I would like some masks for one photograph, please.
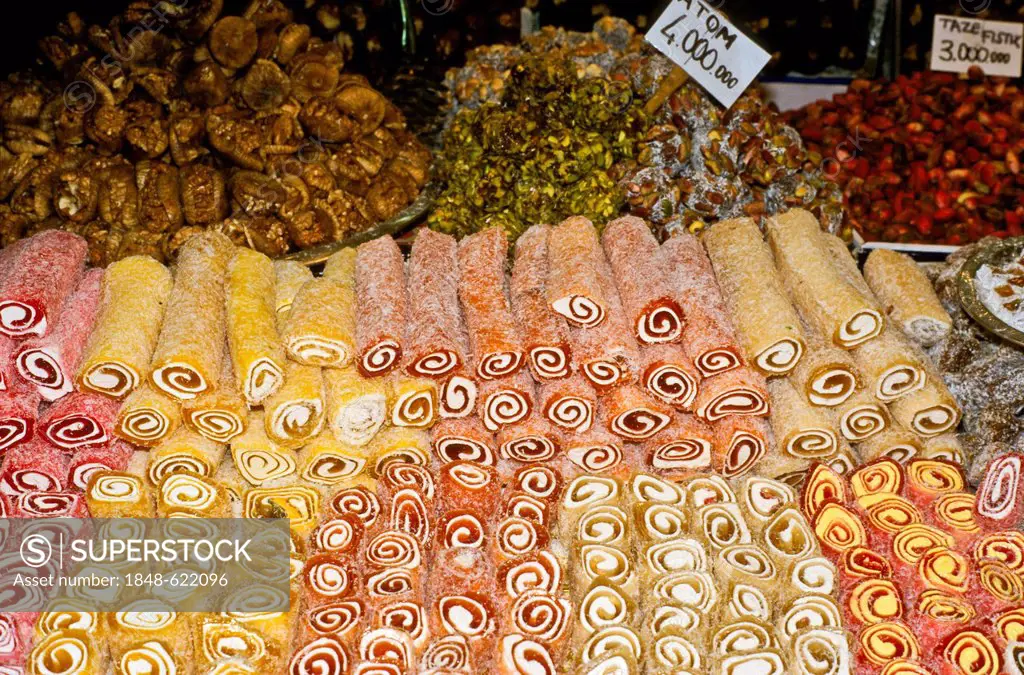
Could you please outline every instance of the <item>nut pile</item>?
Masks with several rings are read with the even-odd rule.
[[[843,226],[844,216],[840,191],[813,164],[798,135],[765,103],[757,90],[749,90],[730,111],[724,111],[698,85],[688,82],[665,95],[664,86],[674,78],[672,62],[650,48],[625,20],[603,17],[589,34],[546,28],[514,47],[496,45],[469,52],[467,67],[449,72],[446,80],[456,112],[502,100],[516,83],[516,73],[521,63],[548,64],[569,61],[580,81],[607,80],[615,85],[626,84],[636,100],[667,99],[656,110],[631,153],[623,153],[608,174],[616,178],[615,199],[634,214],[649,220],[662,237],[683,230],[695,232],[717,220],[744,215],[769,215],[798,206],[813,211],[826,229],[837,233]],[[450,124],[448,144],[463,117],[460,112]],[[579,113],[585,121],[592,113],[585,108]]]
[[[61,228],[83,235],[90,243],[92,264],[104,264],[139,252],[170,260],[187,237],[208,227],[272,256],[333,241],[395,215],[415,199],[428,177],[431,153],[408,131],[401,112],[359,76],[343,72],[344,56],[339,44],[313,37],[309,26],[294,22],[292,12],[279,0],[254,0],[242,16],[221,16],[222,2],[207,0],[191,3],[133,2],[106,26],[88,25],[74,12],[39,47],[58,76],[48,80],[24,73],[0,83],[0,201],[0,244],[5,245],[44,229]]]
[[[1024,153],[1024,91],[1004,78],[984,78],[978,71],[963,79],[948,73],[918,73],[888,81],[855,80],[846,93],[834,96],[832,101],[814,103],[790,115],[789,120],[801,133],[813,158],[826,173],[833,174],[842,189],[852,225],[869,240],[965,244],[989,235],[1001,237],[1024,235],[1024,176],[1021,172],[1021,158]]]
[[[485,103],[476,109],[464,108],[455,115],[444,135],[444,148],[439,163],[439,175],[449,183],[429,221],[431,228],[461,236],[498,224],[513,240],[533,224],[556,222],[578,213],[595,222],[605,223],[619,214],[625,199],[612,168],[633,157],[647,125],[647,117],[627,83],[596,77],[578,78],[569,60],[531,54],[514,66],[499,103]]]

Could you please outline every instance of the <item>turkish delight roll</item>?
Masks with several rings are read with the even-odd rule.
[[[564,319],[553,311],[547,301],[546,290],[549,270],[548,244],[551,228],[546,225],[535,225],[522,234],[516,242],[510,285],[511,303],[531,369],[535,378],[541,381],[566,377],[573,371],[567,328]]]
[[[978,489],[975,507],[975,517],[980,525],[991,531],[1002,529],[1011,530],[1019,527],[1024,514],[1024,453],[1006,453],[990,462]]]
[[[264,403],[265,425],[268,436],[283,447],[294,449],[300,447],[321,432],[324,423],[326,406],[325,401],[323,375],[319,367],[290,362],[286,365],[285,384]]]
[[[595,328],[571,328],[572,348],[576,364],[587,379],[601,392],[620,384],[634,382],[638,379],[640,367],[640,353],[615,287],[613,273],[599,248],[596,258],[597,276],[605,298],[607,318]]]
[[[86,343],[93,328],[99,308],[102,286],[103,272],[100,268],[87,271],[65,304],[59,319],[45,336],[32,338],[21,343],[15,354],[18,373],[38,389],[44,400],[54,401],[72,392],[74,380]]]
[[[44,438],[38,437],[9,449],[0,464],[0,494],[15,495],[30,491],[59,492],[65,488],[64,482],[68,474],[67,459],[63,450],[48,443]]]
[[[768,388],[771,404],[771,425],[780,453],[803,459],[822,459],[835,453],[839,446],[838,435],[828,414],[820,408],[810,405],[787,378],[776,378],[768,382]]]
[[[458,250],[459,278],[459,295],[467,329],[475,374],[482,380],[496,379],[516,372],[523,364],[523,347],[510,305],[505,274],[505,269],[508,253],[508,240],[501,228],[492,227],[465,238],[460,242]]]
[[[105,271],[100,308],[77,374],[77,384],[80,389],[121,399],[134,390],[145,377],[157,342],[166,308],[173,286],[173,278],[168,269],[148,256],[132,256],[111,264]]]
[[[289,314],[296,295],[307,282],[315,279],[312,271],[306,266],[296,261],[280,260],[273,263],[275,275],[275,309],[278,327],[282,327]]]
[[[455,419],[468,417],[475,413],[478,395],[478,384],[464,368],[459,368],[449,375],[439,388],[438,392],[439,416],[445,419]]]
[[[12,499],[11,518],[89,518],[88,508],[84,499],[79,493],[71,491],[59,492],[43,492],[34,491],[22,493]]]
[[[952,431],[925,439],[921,458],[945,460],[962,466],[965,465],[967,455],[956,433]]]
[[[921,454],[922,450],[921,441],[917,435],[897,424],[890,424],[885,430],[868,438],[857,445],[857,451],[866,463],[877,459],[885,457],[902,463]]]
[[[386,428],[374,438],[369,447],[372,460],[372,469],[379,478],[390,463],[401,463],[422,466],[430,466],[430,434],[420,429],[396,427]]]
[[[486,429],[493,432],[509,425],[515,424],[527,418],[533,409],[535,400],[534,384],[531,377],[520,371],[510,376],[481,383],[479,392],[478,413]]]
[[[368,444],[387,420],[387,383],[384,379],[364,377],[354,365],[338,369],[324,369],[324,378],[327,400],[327,424],[339,441],[356,446],[362,446]]]
[[[961,410],[955,399],[943,383],[939,375],[931,375],[927,380],[923,387],[907,394],[889,405],[893,416],[899,423],[923,437],[932,437],[955,429],[961,420]]]
[[[370,456],[365,449],[339,441],[331,431],[325,430],[300,450],[297,460],[299,476],[305,480],[329,486],[348,481],[362,473]]]
[[[289,356],[296,361],[309,366],[340,367],[350,364],[355,356],[355,260],[356,252],[352,249],[343,249],[328,259],[323,276],[304,285],[295,298],[281,334],[282,340]]]
[[[713,265],[726,305],[733,320],[745,357],[767,376],[787,375],[801,358],[805,349],[805,340],[801,329],[799,317],[788,297],[768,246],[764,241],[757,225],[749,217],[719,222],[704,232],[703,241]]]
[[[713,428],[692,414],[677,413],[667,427],[643,443],[647,463],[653,470],[667,472],[704,471],[711,467],[712,451],[715,441],[715,435]]]
[[[928,372],[922,359],[901,334],[894,330],[888,329],[875,339],[868,342],[853,350],[854,358],[868,388],[878,400],[889,403],[924,387]]]
[[[171,435],[182,423],[180,403],[157,390],[149,382],[145,382],[130,394],[121,405],[114,431],[117,436],[141,447],[152,447]]]
[[[411,377],[396,373],[391,376],[389,384],[389,397],[390,423],[395,426],[427,429],[436,422],[438,415],[438,392],[437,383],[431,379]]]
[[[125,472],[111,472],[101,471],[92,476],[84,494],[92,518],[143,518],[155,516],[155,502],[153,493],[142,478]]]
[[[791,209],[768,220],[768,237],[775,255],[778,267],[792,293],[792,298],[809,322],[828,339],[840,348],[851,349],[878,337],[885,326],[885,319],[873,296],[863,293],[855,286],[847,281],[843,272],[836,264],[824,239],[818,220],[810,212],[800,209]]]
[[[547,462],[555,458],[561,446],[560,432],[551,422],[535,409],[529,416],[517,423],[503,427],[498,434],[498,445],[503,458],[513,461],[527,463]]]
[[[728,415],[766,416],[769,412],[769,403],[764,376],[749,367],[741,367],[717,375],[705,380],[695,402],[695,411],[698,416],[708,422],[713,422]]]
[[[614,273],[617,289],[636,338],[642,344],[656,344],[677,342],[682,336],[684,325],[684,313],[676,298],[663,257],[659,255],[659,245],[648,225],[639,218],[627,216],[608,223],[601,237],[606,255]]]
[[[124,471],[134,451],[128,443],[116,440],[108,446],[97,446],[79,449],[68,459],[68,477],[64,484],[68,489],[85,490],[92,475],[98,471]]]
[[[607,430],[607,423],[597,424],[586,433],[578,434],[568,434],[563,439],[563,449],[565,457],[580,470],[586,473],[598,473],[613,472],[621,467],[626,456],[625,452],[627,447],[624,441]]]
[[[221,371],[225,342],[225,275],[234,247],[225,235],[211,231],[206,231],[187,240],[179,252],[174,284],[150,368],[150,379],[157,388],[180,400],[189,400],[215,386]]]
[[[855,393],[860,383],[860,374],[853,357],[846,351],[833,346],[830,341],[826,341],[816,330],[805,326],[804,333],[807,341],[805,354],[795,368],[791,375],[793,383],[813,405],[829,407],[841,406]]]
[[[845,439],[851,442],[860,442],[882,431],[890,425],[890,417],[888,409],[885,404],[881,402],[868,390],[864,388],[856,390],[850,398],[835,410],[839,430]]]
[[[246,402],[238,386],[230,355],[226,349],[219,379],[214,388],[210,389],[193,399],[183,402],[181,406],[182,420],[190,429],[216,442],[227,443],[234,437],[243,432],[248,414]]]
[[[672,411],[635,385],[624,385],[607,392],[601,399],[601,415],[607,425],[607,429],[616,435],[631,441],[641,441],[650,438],[666,427],[672,420]]]
[[[494,435],[485,429],[477,415],[460,419],[443,419],[432,430],[432,445],[436,456],[441,463],[456,461],[471,461],[490,466],[496,464],[495,442]]]
[[[279,445],[267,435],[263,411],[251,411],[249,417],[245,432],[230,441],[230,451],[234,465],[240,475],[250,484],[260,486],[267,482],[285,478],[294,475],[298,469],[294,452]]]
[[[672,286],[687,319],[687,326],[682,335],[682,346],[689,358],[703,376],[709,376],[739,367],[743,362],[740,347],[718,282],[710,260],[699,240],[691,234],[682,234],[671,238],[663,244],[659,252],[669,273]]]
[[[594,328],[604,321],[608,310],[607,301],[598,268],[598,258],[604,257],[596,230],[591,222],[585,218],[577,216],[568,219],[551,229],[548,239],[548,276],[546,290],[548,302],[554,311],[565,318],[572,325],[579,328]]]
[[[864,266],[864,278],[892,321],[899,326],[906,336],[923,347],[934,346],[947,335],[953,322],[936,294],[931,282],[915,261],[905,254],[885,249],[875,249],[868,257]]]
[[[285,353],[277,328],[276,310],[274,302],[276,281],[273,261],[252,249],[239,248],[228,266],[226,286],[226,311],[228,344],[237,387],[250,405],[259,405],[283,384]]]
[[[357,252],[356,267],[357,311],[357,349],[358,369],[367,377],[383,376],[400,365],[402,360],[408,302],[405,275],[405,262],[401,251],[390,235],[374,239],[359,246]]]
[[[62,399],[49,408],[39,420],[38,425],[41,435],[53,445],[70,452],[83,447],[109,444],[113,438],[119,406],[118,402],[96,394],[76,392]]]
[[[440,378],[467,362],[466,353],[466,336],[458,301],[458,266],[457,245],[454,238],[425,228],[419,231],[413,245],[407,271],[408,310],[406,371],[412,376]]]
[[[583,433],[590,429],[594,420],[597,403],[597,395],[592,386],[583,376],[577,373],[563,379],[541,383],[539,387],[539,409],[548,420],[559,428],[572,432]]]
[[[730,415],[719,420],[714,426],[714,440],[713,467],[716,472],[727,478],[734,478],[750,472],[761,459],[767,455],[770,447],[770,426],[766,419],[739,415]]]
[[[647,391],[661,401],[681,410],[690,410],[695,401],[702,376],[681,346],[673,344],[662,344],[641,347],[640,355],[642,365],[641,382]]]
[[[166,440],[150,451],[147,469],[147,476],[152,484],[157,485],[168,475],[175,473],[189,473],[203,477],[210,477],[214,475],[222,460],[225,450],[225,446],[202,436],[182,426]]]
[[[6,269],[0,280],[0,333],[21,339],[33,335],[44,336],[55,327],[65,301],[79,283],[84,270],[88,248],[87,242],[80,236],[62,230],[46,230],[26,240],[4,261]]]
[[[15,378],[4,392],[0,392],[0,452],[32,438],[35,432],[37,419],[41,398],[37,390],[28,383],[19,378]]]

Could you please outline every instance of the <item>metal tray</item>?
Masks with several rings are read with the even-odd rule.
[[[435,201],[441,192],[442,186],[440,182],[434,181],[425,186],[416,199],[400,213],[390,220],[380,223],[368,229],[338,241],[290,254],[280,259],[296,261],[308,266],[312,266],[325,262],[331,255],[344,248],[357,246],[367,241],[386,235],[396,235],[411,227],[424,218],[431,210]]]
[[[991,333],[1007,341],[1024,347],[1024,333],[1008,325],[991,312],[979,298],[975,284],[975,278],[978,271],[985,264],[1004,265],[1019,255],[1024,248],[1024,237],[1006,239],[998,243],[980,250],[969,258],[962,266],[956,279],[956,286],[961,306],[974,320]]]

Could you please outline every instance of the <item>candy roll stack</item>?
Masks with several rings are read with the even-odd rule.
[[[0,454],[32,439],[36,432],[38,414],[41,398],[36,388],[19,377],[14,377],[0,394]]]
[[[631,553],[634,533],[629,528],[611,541],[592,541],[601,538],[601,529],[584,527],[588,513],[595,506],[610,509],[629,509],[629,499],[620,480],[582,474],[569,483],[564,491],[559,514],[559,526],[569,550],[569,586],[575,607],[571,637],[572,651],[579,666],[586,668],[600,657],[610,643],[622,640],[628,645],[639,645],[637,594],[640,576]],[[640,661],[640,653],[633,653],[628,655],[633,663]],[[612,532],[605,529],[605,536]]]
[[[137,446],[144,447],[151,447],[158,444],[172,434],[182,424],[181,407],[178,401],[160,392],[150,382],[145,382],[129,394],[120,407],[114,431],[117,436]]]
[[[274,301],[277,282],[274,265],[266,256],[250,249],[238,249],[228,266],[226,282],[226,312],[229,361],[233,366],[234,385],[249,405],[259,405],[283,385],[285,374],[285,353],[277,326],[277,308]]]
[[[467,338],[458,300],[458,247],[455,238],[421,228],[414,242],[407,270],[408,310],[406,370],[409,375],[415,377],[443,378],[456,369],[468,363],[468,351]]]
[[[357,365],[361,373],[368,377],[383,376],[401,365],[403,359],[405,338],[404,331],[408,309],[404,258],[398,246],[389,235],[365,243],[359,246],[356,259],[357,323]]]
[[[351,364],[355,357],[355,304],[356,300],[355,283],[355,264],[356,252],[351,249],[345,249],[333,255],[327,261],[323,276],[305,283],[295,297],[281,333],[282,342],[290,358],[307,366],[330,367],[341,367]]]
[[[502,672],[521,672],[531,662],[549,672],[556,672],[556,664],[562,663],[567,656],[573,621],[573,604],[564,592],[560,563],[550,547],[552,541],[549,517],[555,514],[564,484],[562,477],[556,469],[548,465],[524,466],[515,472],[501,497],[501,517],[493,531],[491,555],[497,569],[495,596],[499,603],[498,611],[501,637],[498,643],[498,665]],[[525,504],[533,502],[536,511],[516,510],[515,503]]]
[[[233,438],[244,432],[248,416],[248,406],[235,377],[235,371],[229,349],[225,349],[219,377],[215,387],[190,400],[184,401],[181,407],[183,422],[191,430],[209,439],[219,443],[228,443]]]

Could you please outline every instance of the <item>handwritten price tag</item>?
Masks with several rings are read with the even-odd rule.
[[[961,73],[966,72],[973,66],[979,66],[987,75],[1017,77],[1022,74],[1022,53],[1024,49],[1024,24],[1020,23],[984,20],[943,15],[936,15],[934,19],[933,41],[930,66],[932,70]]]
[[[716,2],[703,2],[699,0],[673,0],[646,35],[646,40],[677,64],[727,108],[731,106],[770,60],[771,56],[723,17],[715,7]]]

